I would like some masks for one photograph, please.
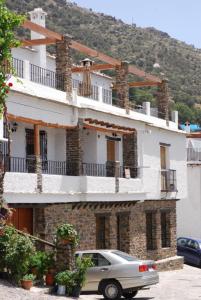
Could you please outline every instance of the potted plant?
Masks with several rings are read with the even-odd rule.
[[[60,243],[64,244],[68,244],[68,243],[72,244],[73,247],[76,247],[78,245],[79,237],[78,239],[78,234],[76,230],[73,225],[66,223],[67,224],[63,224],[57,227],[57,233],[56,231],[57,239],[58,239]]]
[[[25,290],[30,290],[33,285],[33,282],[35,278],[35,275],[31,274],[26,274],[21,280],[21,284],[22,288],[27,289]]]
[[[68,271],[65,271],[57,273],[56,277],[55,275],[55,280],[58,286],[57,293],[59,295],[65,295],[66,291],[66,285],[68,284],[69,280],[69,273]]]
[[[55,267],[54,252],[49,252],[48,254],[47,252],[46,265],[47,269],[46,276],[46,285],[49,286],[53,286],[54,282],[55,271]]]
[[[90,257],[86,257],[82,258],[77,258],[76,263],[76,268],[72,275],[73,277],[73,284],[71,296],[74,297],[79,297],[80,295],[81,290],[86,280],[86,275],[88,268],[92,267],[93,266],[93,262],[92,262]]]
[[[31,256],[30,261],[30,268],[32,273],[37,276],[37,277],[43,284],[43,278],[44,276],[47,272],[49,267],[51,266],[52,262],[52,257],[51,259],[52,254],[42,251],[38,251],[34,253],[35,254]]]

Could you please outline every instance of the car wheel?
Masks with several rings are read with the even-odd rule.
[[[111,280],[103,283],[102,290],[103,295],[105,299],[112,300],[117,300],[121,298],[122,294],[122,289],[120,285],[117,281]]]
[[[131,299],[135,297],[137,295],[138,291],[134,291],[132,292],[128,293],[130,292],[123,292],[123,295],[125,299]]]

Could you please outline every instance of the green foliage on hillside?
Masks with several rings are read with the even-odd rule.
[[[102,51],[112,56],[126,60],[147,71],[152,73],[156,72],[153,67],[155,62],[159,63],[161,67],[160,72],[164,73],[169,79],[169,84],[174,102],[178,102],[185,103],[191,111],[194,119],[194,111],[192,108],[195,103],[201,103],[201,50],[172,38],[166,33],[157,30],[153,28],[148,28],[144,29],[136,26],[135,24],[131,25],[126,24],[114,17],[99,13],[79,7],[75,4],[67,4],[65,0],[7,0],[6,2],[9,8],[21,13],[27,12],[37,7],[41,7],[48,13],[47,24],[48,28],[52,29],[58,32],[71,34],[74,38],[89,46]],[[77,60],[82,57],[79,53],[74,56]]]

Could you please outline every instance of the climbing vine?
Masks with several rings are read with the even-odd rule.
[[[2,118],[4,113],[7,124],[7,119],[6,115],[7,111],[6,104],[6,99],[9,93],[10,89],[13,85],[11,81],[11,73],[13,73],[11,48],[20,46],[20,41],[17,40],[15,36],[15,29],[21,25],[25,18],[21,15],[18,15],[7,8],[5,4],[5,0],[0,0],[0,118]],[[4,191],[3,186],[3,182],[5,173],[4,162],[1,154],[0,165],[0,227],[5,224],[7,218],[9,217],[11,212],[3,198],[3,193]]]

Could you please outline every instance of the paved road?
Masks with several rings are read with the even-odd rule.
[[[197,300],[201,300],[201,269],[188,266],[184,266],[183,270],[164,272],[160,273],[160,283],[157,285],[145,290],[139,292],[135,300]],[[32,292],[28,292],[20,288],[16,288],[9,285],[5,286],[1,281],[0,284],[0,300],[60,300],[62,299],[69,300],[72,298],[54,296],[48,295],[43,292],[35,288]],[[79,300],[102,300],[103,297],[95,295],[82,295]]]

